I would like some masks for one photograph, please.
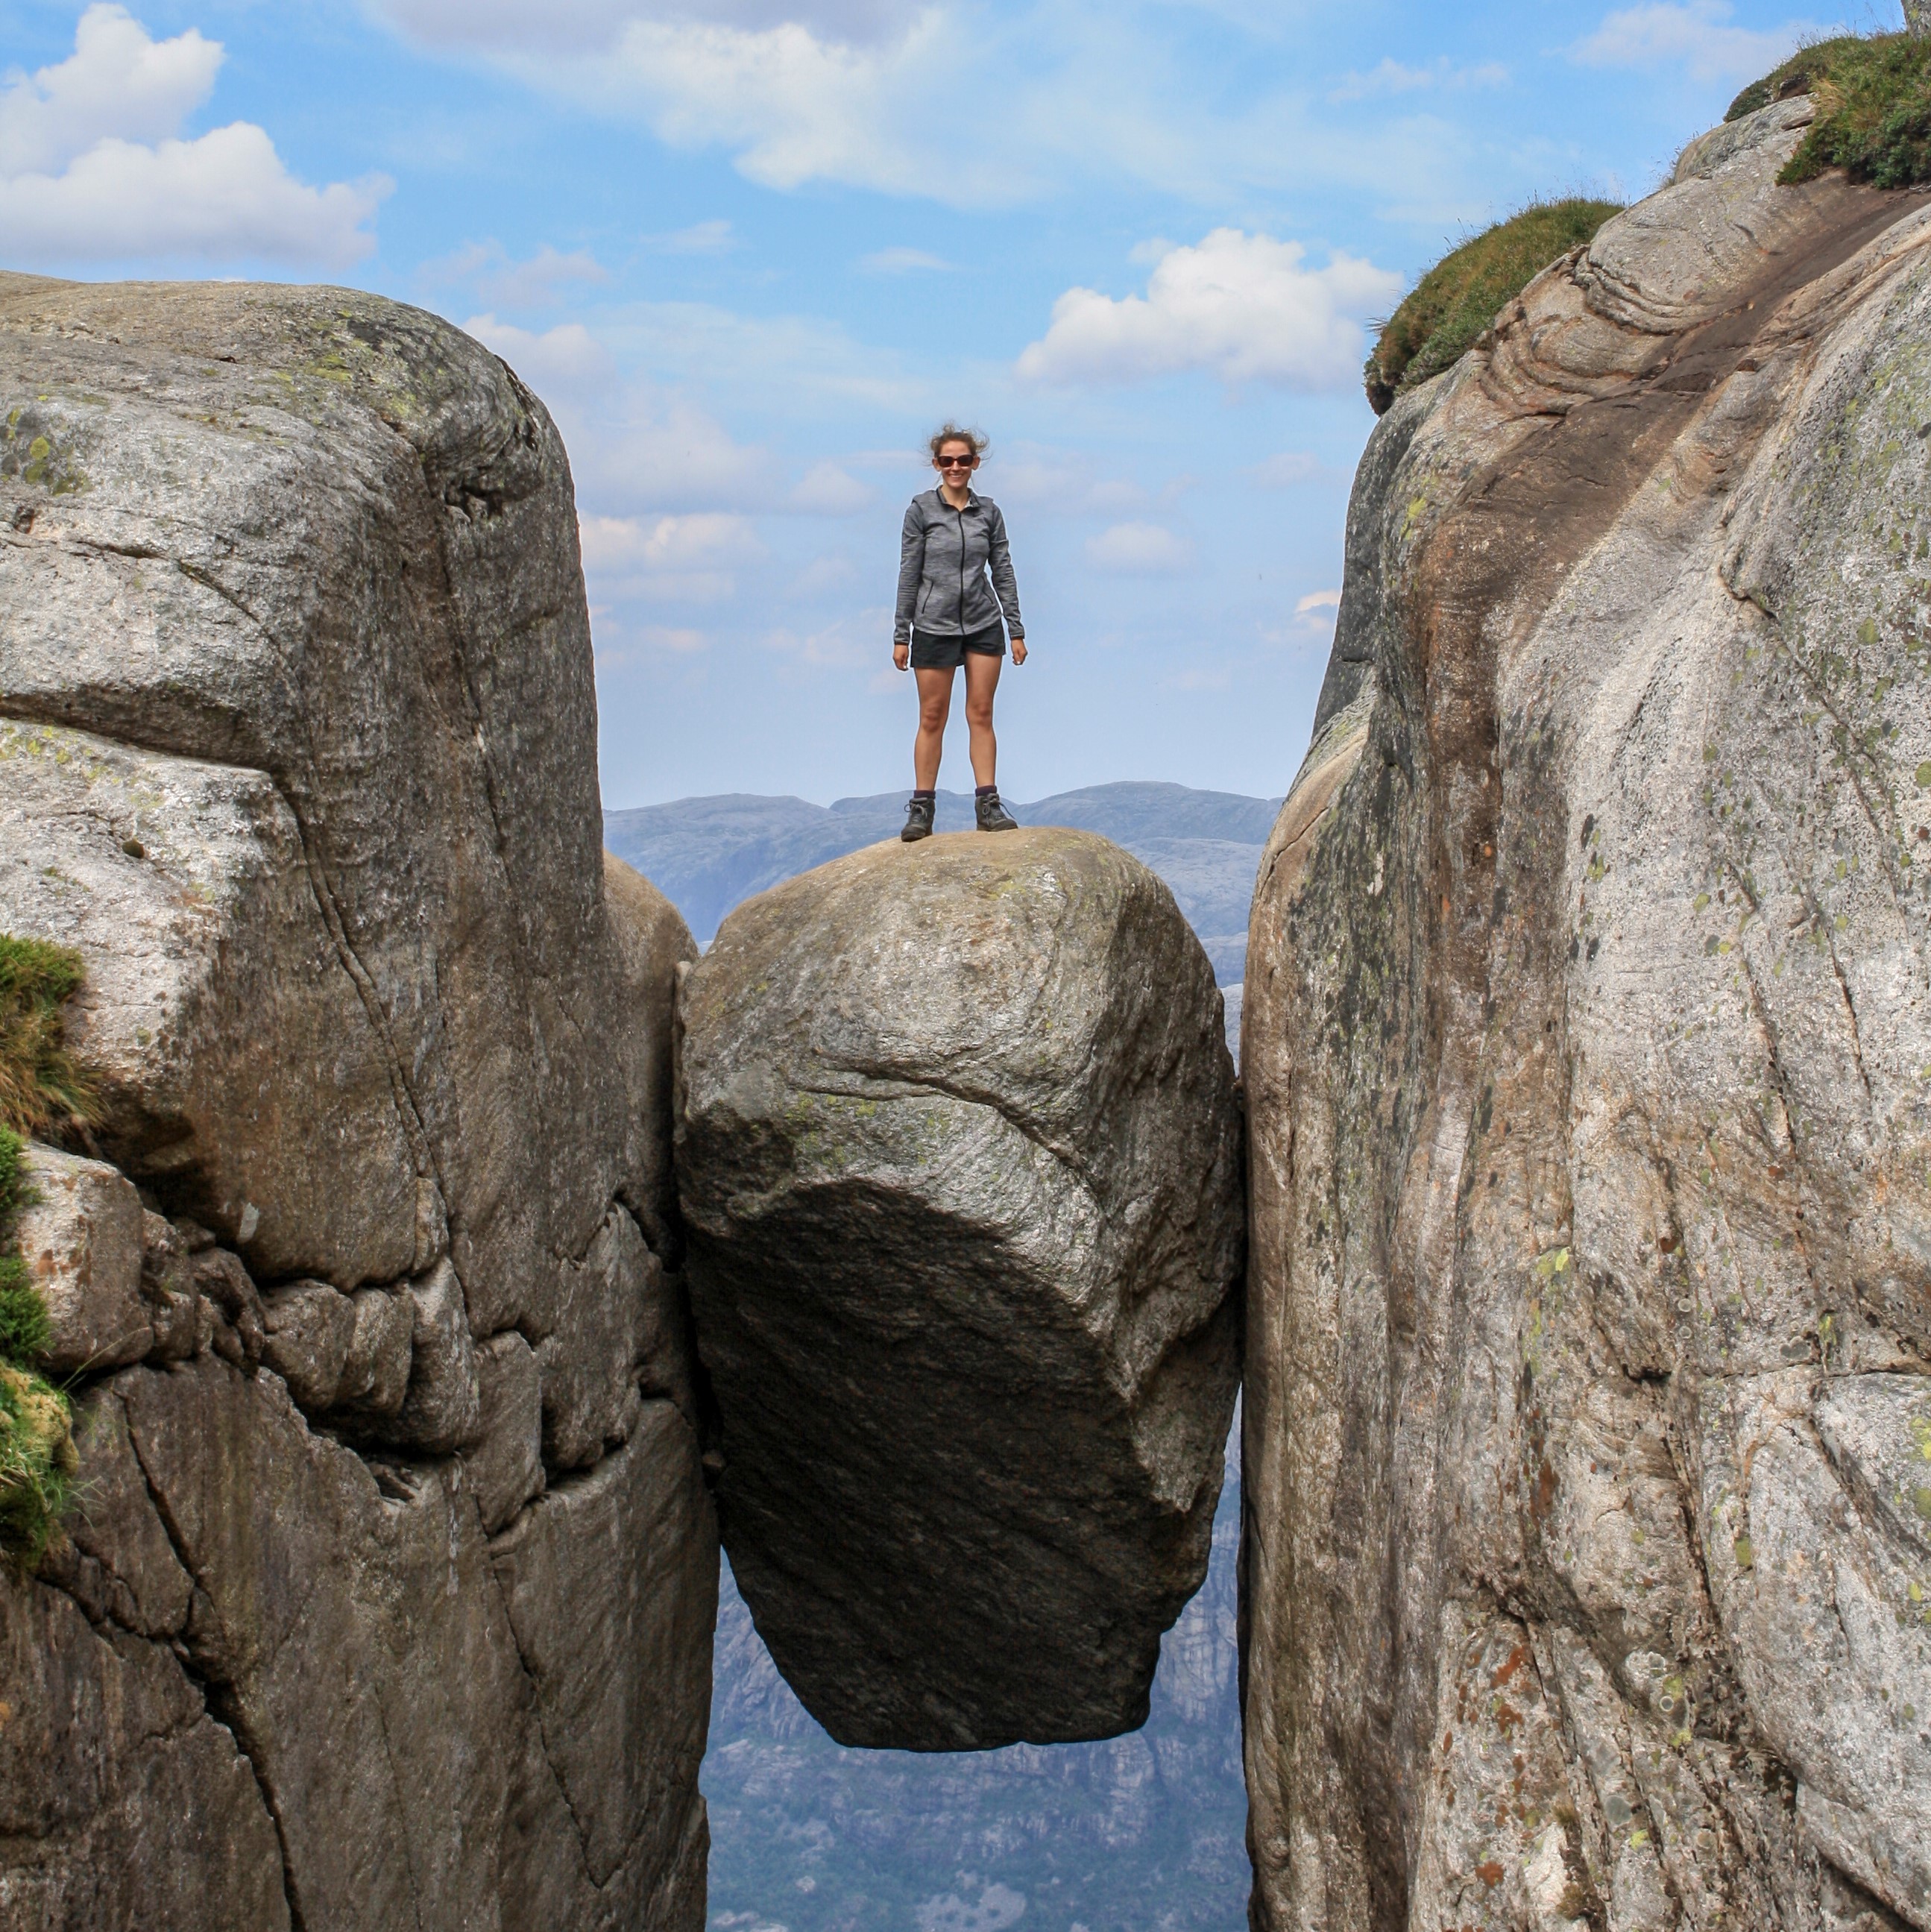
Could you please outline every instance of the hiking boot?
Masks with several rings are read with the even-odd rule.
[[[1018,824],[1003,808],[996,788],[978,794],[976,798],[976,828],[979,832],[996,832],[1018,829]]]
[[[900,836],[903,842],[913,842],[932,836],[936,800],[913,796],[908,802],[907,820]]]

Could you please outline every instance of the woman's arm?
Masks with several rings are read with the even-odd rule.
[[[1001,608],[1009,634],[1016,644],[1023,640],[1024,628],[1003,513],[994,506],[988,532],[988,566],[994,591]]]
[[[925,522],[920,506],[916,498],[907,509],[901,532],[901,553],[897,590],[893,637],[894,646],[909,644],[923,572],[925,542]]]

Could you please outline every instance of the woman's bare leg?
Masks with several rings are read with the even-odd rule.
[[[1002,657],[987,652],[969,651],[964,653],[970,757],[977,785],[990,787],[996,784],[997,744],[993,722],[994,699],[1003,661]]]
[[[915,788],[923,790],[934,790],[941,760],[943,736],[949,716],[953,676],[952,670],[919,668],[915,671],[919,694],[919,721],[914,746]]]

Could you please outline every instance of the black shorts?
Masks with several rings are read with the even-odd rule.
[[[910,662],[912,668],[951,670],[959,668],[967,651],[1000,657],[1005,654],[1003,624],[996,621],[973,632],[952,634],[935,634],[915,629],[911,639]]]

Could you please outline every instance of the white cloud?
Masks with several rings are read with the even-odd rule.
[[[469,284],[493,305],[523,310],[560,302],[563,289],[573,284],[600,284],[609,281],[608,272],[586,250],[562,253],[545,242],[529,260],[514,262],[499,243],[493,241],[469,244],[447,256],[426,263],[419,272],[424,280],[433,284]]]
[[[625,377],[610,349],[583,324],[571,322],[537,332],[486,314],[469,318],[462,326],[507,362],[550,410],[566,440],[580,501],[621,517],[652,511],[718,512],[775,512],[836,518],[863,510],[876,500],[873,490],[829,458],[812,461],[801,473],[763,445],[739,443],[718,419],[687,396],[646,380]]]
[[[640,22],[697,24],[705,22],[754,32],[794,23],[830,40],[856,44],[888,34],[903,11],[890,0],[378,0],[373,10],[418,40],[433,44],[515,49],[539,54],[562,50],[593,52],[613,49],[628,28]]]
[[[157,44],[121,7],[99,4],[88,8],[76,25],[75,52],[64,62],[42,68],[31,77],[16,70],[0,94],[0,178],[57,169],[104,139],[153,142],[174,134],[185,117],[208,100],[224,56],[223,47],[193,30]]]
[[[869,272],[886,274],[901,274],[920,271],[949,272],[954,265],[928,251],[908,247],[891,247],[862,256],[859,266]]]
[[[481,52],[529,82],[616,117],[640,119],[667,144],[688,149],[727,147],[742,174],[766,185],[790,189],[813,178],[925,193],[961,204],[1011,197],[1033,171],[1014,170],[995,142],[935,168],[928,130],[933,113],[957,107],[960,88],[988,70],[988,47],[955,10],[933,4],[908,8],[880,0],[696,0],[667,4],[637,0],[573,0],[541,8],[518,0],[370,0],[375,12],[420,44]]]
[[[636,20],[624,31],[610,76],[609,99],[640,102],[658,135],[673,146],[696,149],[722,142],[736,150],[739,170],[766,186],[790,189],[814,178],[876,187],[934,177],[928,146],[908,124],[907,100],[930,91],[921,83],[949,31],[936,9],[912,20],[896,42],[865,46],[820,37],[796,20],[757,31],[727,25]],[[957,170],[964,184],[985,176],[985,162],[976,158]]]
[[[1248,468],[1244,473],[1257,487],[1270,489],[1285,489],[1336,476],[1313,453],[1304,452],[1283,452]]]
[[[1297,601],[1295,608],[1296,616],[1305,616],[1325,610],[1337,610],[1342,592],[1336,589],[1318,591],[1303,596]]]
[[[1510,76],[1507,66],[1492,62],[1463,66],[1443,56],[1430,64],[1414,68],[1387,57],[1366,74],[1349,74],[1329,92],[1330,100],[1342,102],[1432,90],[1455,91],[1498,87],[1507,84]]]
[[[256,257],[344,266],[367,255],[375,244],[364,227],[392,185],[381,176],[316,189],[290,176],[262,128],[239,121],[192,140],[180,138],[181,124],[210,97],[223,50],[193,30],[158,44],[119,6],[96,4],[77,22],[74,55],[31,75],[15,72],[0,93],[0,249],[33,262],[193,256],[214,261]]]
[[[1081,180],[1141,184],[1201,204],[1250,205],[1257,188],[1325,189],[1344,182],[1403,198],[1426,182],[1428,223],[1494,191],[1475,142],[1435,116],[1411,115],[1366,130],[1322,124],[1306,78],[1285,63],[1279,20],[1242,22],[1248,32],[1270,42],[1231,106],[1218,62],[1201,63],[1197,35],[1173,5],[1108,8],[1044,0],[971,5],[961,0],[361,0],[365,9],[427,50],[476,58],[578,109],[643,128],[673,147],[725,152],[748,178],[779,189],[823,180],[972,208],[1033,200]],[[1447,67],[1367,76],[1362,85],[1378,95],[1403,76],[1426,73],[1436,90],[1489,83],[1492,68]],[[972,142],[940,157],[932,133],[976,102],[997,103],[975,119]]]
[[[1093,568],[1114,576],[1138,577],[1175,574],[1192,568],[1195,554],[1192,543],[1162,525],[1142,522],[1129,522],[1114,525],[1089,540],[1085,547],[1087,560]]]
[[[977,480],[996,501],[1025,506],[1033,512],[1064,515],[1117,514],[1144,509],[1151,501],[1148,491],[1131,478],[1096,474],[1096,466],[1091,455],[1022,443],[1003,452],[995,448]]]
[[[1126,382],[1192,370],[1207,370],[1231,384],[1255,379],[1306,390],[1343,387],[1356,381],[1363,351],[1358,316],[1390,306],[1402,291],[1401,278],[1337,250],[1324,268],[1305,268],[1301,244],[1223,227],[1211,232],[1198,245],[1172,248],[1153,268],[1146,296],[1114,300],[1090,289],[1074,288],[1057,298],[1046,335],[1021,352],[1017,367],[1022,378],[1060,383]]]
[[[785,627],[775,628],[765,632],[760,640],[766,648],[796,664],[812,668],[860,669],[869,664],[888,667],[892,615],[889,608],[877,608],[842,616],[817,628],[802,632]]]
[[[500,270],[485,275],[478,284],[486,299],[505,307],[526,308],[553,303],[562,299],[562,291],[570,284],[600,284],[609,281],[608,272],[586,250],[574,250],[565,254],[545,242],[532,257],[522,262],[506,262]]]
[[[646,626],[643,634],[646,642],[658,649],[685,655],[708,650],[710,640],[707,633],[697,628],[657,626]]]
[[[1582,64],[1596,67],[1685,70],[1698,81],[1749,80],[1770,70],[1789,56],[1814,24],[1795,20],[1765,31],[1748,29],[1731,24],[1734,8],[1725,0],[1659,0],[1608,14],[1596,30],[1569,49],[1571,58]]]
[[[566,323],[537,334],[486,314],[470,318],[463,326],[511,364],[551,410],[566,439],[580,498],[614,511],[742,509],[769,500],[772,493],[769,452],[736,442],[721,423],[694,403],[646,382],[625,380],[610,351],[581,323]]]
[[[796,598],[817,597],[845,590],[859,580],[860,574],[853,559],[842,553],[823,554],[812,559],[791,581],[788,594]]]
[[[730,566],[761,561],[766,553],[748,518],[733,513],[703,512],[645,519],[588,515],[580,518],[580,536],[584,567],[599,596],[660,602],[713,603],[727,601],[736,595],[736,584]]]
[[[646,244],[658,252],[676,254],[703,254],[727,252],[738,246],[732,223],[725,218],[713,218],[665,234],[646,238]]]
[[[651,519],[587,516],[579,520],[583,562],[588,568],[642,568],[650,570],[680,569],[757,558],[764,552],[748,518],[733,513],[709,512],[667,515]]]
[[[561,324],[539,334],[499,320],[492,313],[470,316],[461,326],[514,367],[519,376],[554,408],[588,391],[601,391],[616,380],[614,359],[582,323]]]
[[[790,505],[793,509],[805,514],[843,515],[867,508],[874,500],[874,492],[838,465],[829,460],[820,460],[811,466],[790,494]]]

